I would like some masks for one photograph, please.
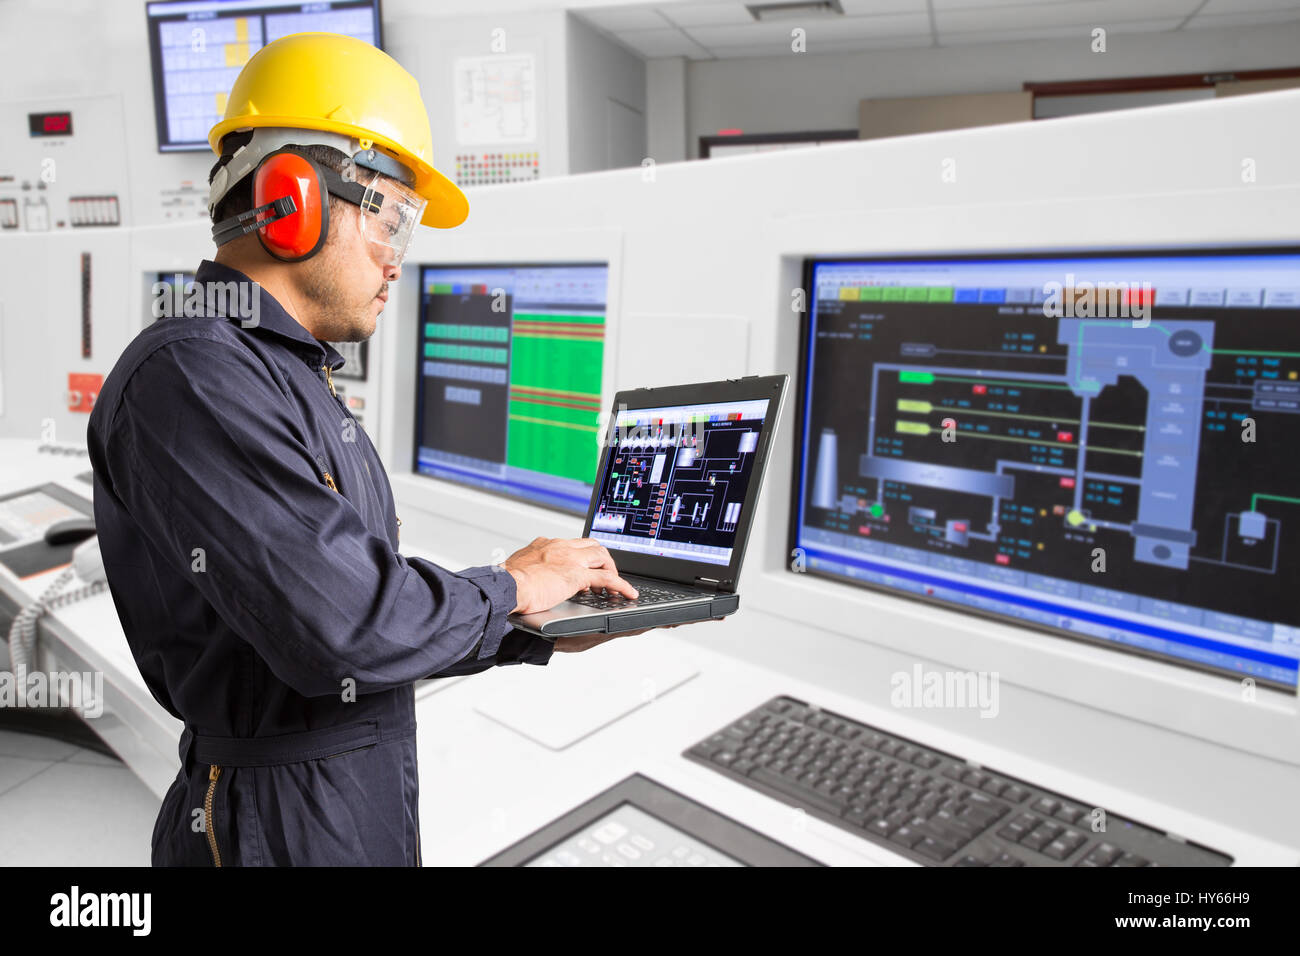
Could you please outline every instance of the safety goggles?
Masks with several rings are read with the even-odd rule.
[[[365,170],[358,170],[359,174],[369,173],[370,178],[360,204],[359,227],[374,260],[384,266],[400,266],[415,228],[421,220],[427,201],[408,187],[391,178]]]

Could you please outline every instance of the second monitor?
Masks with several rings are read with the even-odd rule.
[[[1294,599],[1297,560],[1295,455],[1300,409],[1300,254],[1295,249],[1140,250],[902,259],[812,260],[806,276],[812,309],[804,324],[803,376],[791,547],[802,549],[809,572],[944,605],[1179,664],[1294,691],[1300,657],[1300,612]]]
[[[604,349],[608,266],[602,262],[510,263],[422,266],[420,277],[421,300],[417,337],[415,472],[577,514],[586,513],[600,449]]]

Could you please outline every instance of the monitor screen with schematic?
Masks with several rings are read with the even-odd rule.
[[[814,574],[1238,679],[1294,691],[1300,657],[1300,617],[1287,570],[1300,561],[1300,539],[1286,533],[1300,503],[1291,465],[1300,422],[1300,250],[1292,248],[1219,249],[807,260],[804,268],[809,308],[804,320],[790,539]]]
[[[578,515],[586,514],[599,457],[608,272],[605,262],[426,265],[420,268],[420,299],[416,349],[414,472]]]

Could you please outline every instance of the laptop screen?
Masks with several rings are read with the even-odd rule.
[[[770,426],[770,399],[752,399],[699,404],[617,410],[608,454],[597,482],[598,493],[589,534],[611,551],[636,552],[723,566],[731,564],[745,496],[755,473],[756,455],[763,429]]]

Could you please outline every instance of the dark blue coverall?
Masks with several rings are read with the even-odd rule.
[[[474,673],[502,664],[547,662],[554,646],[507,623],[517,597],[513,576],[488,564],[454,573],[398,551],[398,528],[391,488],[377,452],[326,379],[345,360],[313,336],[260,288],[258,325],[244,328],[233,298],[208,301],[204,317],[163,317],[132,340],[106,379],[88,422],[88,449],[94,472],[94,512],[110,590],[134,658],[155,699],[186,725],[180,740],[181,769],[161,805],[152,837],[153,865],[420,865],[416,731],[412,681]],[[242,273],[205,260],[195,274],[196,283],[249,281]]]

